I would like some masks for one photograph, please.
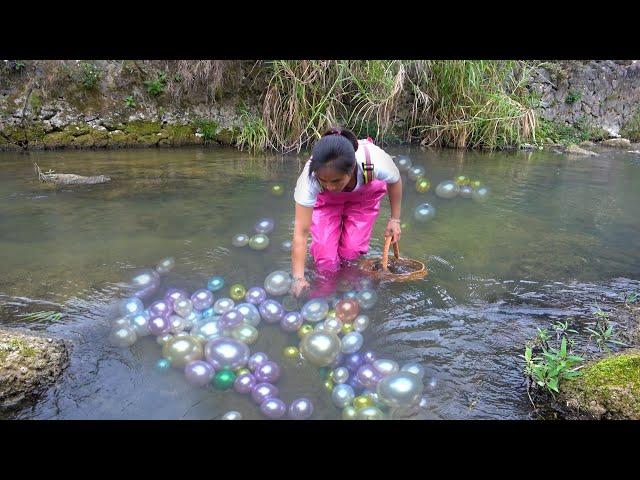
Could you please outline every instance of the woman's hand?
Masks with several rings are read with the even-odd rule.
[[[293,296],[298,297],[306,290],[310,288],[309,282],[303,277],[299,278],[293,280],[290,291]]]
[[[390,219],[385,230],[384,237],[392,236],[392,243],[396,243],[399,240],[401,233],[400,221],[395,219]]]

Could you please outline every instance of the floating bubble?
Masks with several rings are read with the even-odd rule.
[[[311,300],[310,300],[304,304],[301,310],[301,313],[304,319],[310,322],[318,322],[324,319],[328,313],[329,307],[327,301],[321,298],[316,298]]]
[[[292,249],[292,241],[290,240],[286,240],[281,243],[281,250],[285,252],[290,252]]]
[[[412,165],[412,162],[410,158],[406,156],[399,156],[394,159],[397,166],[400,172],[407,172]]]
[[[161,281],[159,274],[155,270],[145,269],[138,272],[132,279],[128,287],[133,291],[135,296],[141,298],[145,298],[153,294],[159,286]]]
[[[204,354],[207,360],[216,370],[224,368],[229,368],[233,369],[243,367],[247,364],[249,357],[249,349],[246,344],[232,338],[224,337],[209,340],[205,345]]]
[[[291,286],[292,280],[291,275],[285,271],[279,270],[271,273],[267,276],[264,283],[264,287],[267,292],[272,295],[277,296],[284,295],[289,292]]]
[[[144,311],[144,305],[142,301],[137,297],[134,297],[125,299],[120,302],[119,309],[120,313],[124,316],[134,316]]]
[[[267,218],[260,219],[255,225],[254,229],[257,234],[267,234],[271,233],[274,229],[275,225],[273,219]]]
[[[120,326],[111,331],[109,338],[109,342],[114,346],[120,348],[124,348],[129,347],[135,343],[137,339],[137,335],[135,329],[130,326]]]
[[[191,297],[192,307],[196,310],[204,310],[208,308],[212,305],[213,301],[213,295],[211,291],[207,289],[200,289],[195,291]]]
[[[213,292],[218,291],[223,288],[225,283],[223,277],[221,276],[213,276],[208,280],[207,284],[207,288],[211,291]]]
[[[234,300],[227,298],[220,298],[214,303],[213,307],[216,314],[221,315],[234,308],[235,304]]]
[[[262,234],[259,234],[252,236],[249,242],[249,247],[255,250],[263,250],[267,248],[269,244],[269,239],[266,235]]]
[[[407,174],[408,178],[412,180],[416,180],[419,178],[424,176],[426,172],[425,167],[421,165],[415,165],[408,169]]]
[[[160,274],[165,274],[169,272],[173,269],[175,265],[175,261],[173,257],[169,257],[162,260],[158,263],[156,267],[156,271]]]
[[[238,234],[234,235],[232,239],[232,245],[239,248],[243,247],[249,244],[250,238],[247,234],[241,233]]]
[[[458,195],[459,191],[459,186],[455,182],[448,180],[442,182],[437,186],[435,191],[436,195],[442,198],[449,199],[453,198]]]
[[[422,222],[426,222],[432,219],[435,215],[435,209],[430,203],[424,203],[417,206],[414,211],[414,217],[417,221]]]
[[[357,300],[359,304],[361,309],[368,310],[374,307],[377,301],[378,297],[376,292],[372,289],[366,289],[359,292],[357,296]]]
[[[267,293],[263,288],[259,287],[251,287],[247,292],[245,296],[246,301],[254,305],[258,305],[267,299]]]
[[[241,303],[234,308],[243,315],[245,323],[254,327],[258,326],[261,320],[261,317],[258,308],[254,305],[250,303]]]
[[[488,199],[489,191],[486,187],[480,187],[476,189],[475,189],[472,194],[472,198],[475,202],[480,203],[484,203]]]
[[[462,185],[460,188],[460,193],[459,193],[462,198],[471,198],[473,193],[473,189],[471,186],[467,185]]]
[[[192,336],[182,336],[180,337],[174,337],[165,343],[162,350],[163,357],[169,360],[174,367],[182,368],[192,361],[203,359],[203,351],[202,346],[199,340]]]
[[[258,308],[261,316],[264,321],[272,324],[280,322],[284,316],[285,312],[281,304],[275,300],[269,299],[261,303]]]

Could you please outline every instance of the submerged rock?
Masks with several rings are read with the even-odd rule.
[[[593,156],[597,156],[599,155],[595,152],[590,151],[582,148],[574,144],[570,144],[566,149],[565,153],[569,154],[580,155]]]
[[[0,412],[22,407],[24,403],[36,400],[43,389],[56,381],[68,363],[68,352],[64,341],[21,333],[17,331],[0,330]]]
[[[603,146],[618,148],[629,148],[631,145],[631,141],[625,138],[611,138],[613,139],[608,139],[601,142]]]
[[[563,385],[560,400],[568,408],[579,415],[597,419],[627,419],[640,420],[640,349],[631,349],[591,363],[582,369],[582,376],[570,380]]]

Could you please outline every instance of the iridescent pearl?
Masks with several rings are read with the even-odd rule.
[[[173,269],[175,265],[175,261],[173,257],[169,257],[162,260],[158,263],[156,267],[156,271],[160,274],[165,274],[169,272]]]
[[[307,398],[300,398],[293,401],[289,407],[288,414],[289,418],[297,420],[302,420],[309,419],[312,415],[314,409],[311,400]]]
[[[243,418],[240,412],[234,411],[230,411],[226,413],[220,418],[223,420],[242,420]]]
[[[240,233],[233,236],[232,241],[232,246],[240,248],[246,246],[249,242],[249,236],[243,233]]]

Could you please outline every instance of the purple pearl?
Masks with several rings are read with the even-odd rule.
[[[260,365],[262,365],[268,361],[268,358],[266,354],[262,352],[257,352],[250,356],[247,364],[249,369],[254,372]]]
[[[149,330],[152,335],[159,336],[170,331],[171,325],[169,319],[164,317],[158,316],[154,316],[149,320],[148,325]]]
[[[290,419],[301,420],[305,420],[311,417],[313,410],[313,405],[310,399],[306,398],[301,398],[293,401],[289,407],[288,415]]]
[[[142,299],[150,296],[157,290],[161,282],[160,275],[154,270],[146,269],[138,272],[133,278],[130,284],[130,286],[134,291],[135,296]]]
[[[185,367],[185,375],[188,382],[194,385],[201,387],[209,384],[215,372],[212,366],[208,363],[200,360],[189,362]]]
[[[364,389],[364,387],[359,381],[355,375],[350,375],[347,381],[347,385],[348,383],[353,389],[355,394],[359,396],[360,392]]]
[[[173,308],[172,304],[164,300],[158,300],[150,305],[148,310],[151,317],[162,317],[167,318],[171,315]]]
[[[251,396],[253,400],[256,404],[260,405],[266,400],[273,397],[277,396],[279,392],[278,388],[273,385],[269,383],[258,383],[252,388],[251,392]]]
[[[184,290],[173,287],[166,290],[164,297],[165,301],[170,302],[172,307],[178,300],[183,299],[189,299],[188,293]]]
[[[267,293],[263,288],[259,287],[251,287],[246,293],[245,298],[247,302],[255,305],[259,305],[267,299]]]
[[[284,309],[280,303],[272,299],[268,299],[263,302],[259,305],[259,311],[263,320],[268,323],[272,324],[277,323],[281,321],[285,314]]]
[[[271,419],[276,419],[281,418],[285,415],[286,411],[286,407],[285,403],[281,400],[276,398],[271,398],[266,400],[260,405],[260,409],[264,415]]]
[[[282,329],[288,332],[294,332],[300,329],[303,323],[304,319],[301,313],[297,312],[290,312],[285,315],[280,322]]]
[[[357,371],[356,376],[359,382],[365,387],[373,390],[376,388],[377,384],[383,377],[374,369],[372,365],[367,363],[361,366]]]
[[[343,353],[339,353],[335,360],[328,366],[332,369],[334,369],[338,367],[343,363],[345,356]]]
[[[204,310],[210,307],[213,303],[213,293],[206,289],[198,289],[191,297],[192,305],[195,310]]]
[[[280,376],[280,368],[277,363],[271,361],[267,361],[256,368],[254,373],[255,377],[258,382],[267,382],[272,383],[278,380]]]
[[[368,351],[363,354],[363,358],[364,362],[368,363],[372,363],[376,361],[377,359],[377,355],[372,351]]]
[[[234,390],[238,393],[244,394],[251,393],[257,382],[253,374],[245,373],[240,375],[236,379],[234,383]]]
[[[354,353],[347,356],[345,362],[346,368],[352,372],[356,372],[360,366],[365,362],[362,355],[358,353]]]
[[[224,330],[230,330],[239,325],[243,322],[244,316],[238,311],[234,309],[229,311],[225,313],[220,317],[219,322],[220,327]]]

